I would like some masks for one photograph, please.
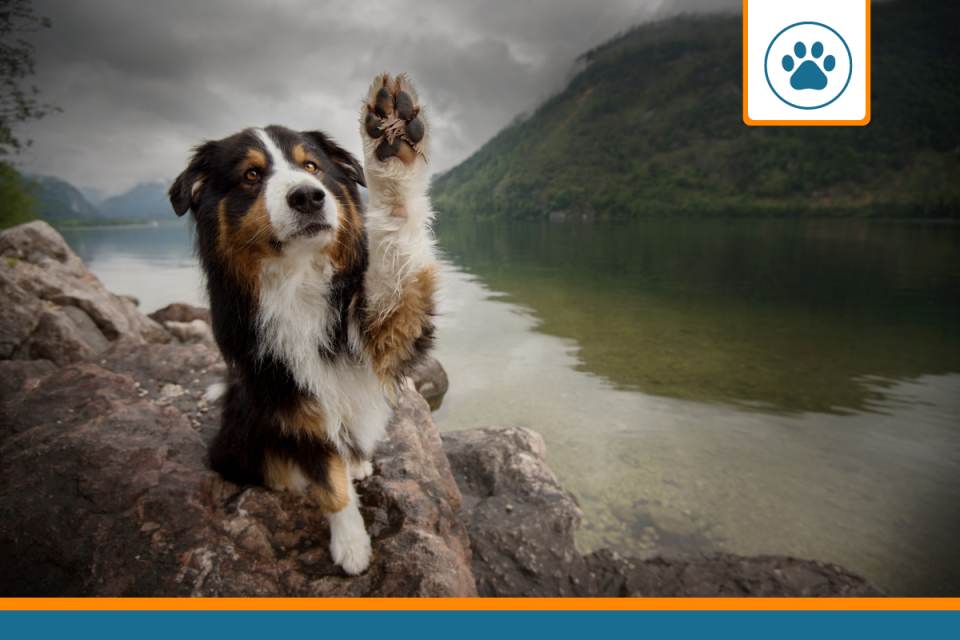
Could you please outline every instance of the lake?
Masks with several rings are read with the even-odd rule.
[[[444,261],[436,355],[448,370],[452,387],[435,417],[442,431],[506,423],[534,428],[546,437],[551,465],[582,506],[586,518],[577,543],[585,550],[606,547],[640,557],[725,551],[743,554],[785,554],[836,562],[866,576],[891,594],[960,596],[960,225],[852,220],[668,220],[618,224],[446,223],[437,228]],[[146,312],[175,300],[205,305],[188,226],[172,224],[157,227],[69,229],[63,235],[111,290],[137,296]]]

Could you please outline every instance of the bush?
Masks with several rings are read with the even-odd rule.
[[[18,172],[8,163],[0,161],[0,228],[5,228],[33,220],[35,203],[29,189]]]

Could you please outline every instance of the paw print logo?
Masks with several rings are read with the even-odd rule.
[[[773,39],[768,47],[765,62],[766,80],[771,90],[781,101],[794,108],[806,110],[820,109],[833,103],[841,97],[849,84],[854,63],[847,43],[837,31],[827,25],[816,22],[800,22],[782,29]]]
[[[836,68],[836,59],[831,54],[822,60],[822,69],[816,61],[820,59],[824,52],[824,45],[818,41],[813,44],[810,50],[813,60],[804,60],[807,50],[804,43],[798,41],[794,46],[794,54],[797,60],[803,60],[794,72],[796,64],[792,55],[784,55],[781,62],[783,69],[787,72],[793,72],[790,78],[790,85],[796,90],[812,89],[818,91],[825,89],[829,80],[823,71],[830,72]]]

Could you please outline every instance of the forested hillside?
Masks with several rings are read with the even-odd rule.
[[[960,207],[960,52],[956,40],[960,3],[937,0],[902,0],[873,7],[873,121],[866,127],[761,128],[744,126],[741,117],[741,24],[739,16],[682,17],[641,26],[581,56],[582,69],[563,91],[530,115],[505,129],[465,162],[433,180],[433,202],[442,215],[484,218],[503,217],[533,219],[551,216],[623,218],[664,215],[811,215],[824,214],[956,216]]]

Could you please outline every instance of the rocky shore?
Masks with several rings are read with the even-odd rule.
[[[695,559],[630,560],[607,551],[581,555],[573,541],[581,516],[577,503],[546,464],[543,438],[528,429],[500,427],[440,434],[431,417],[449,383],[439,362],[428,361],[402,393],[387,436],[375,459],[375,473],[359,486],[364,517],[373,539],[374,561],[365,575],[349,579],[329,560],[325,519],[303,498],[225,482],[205,466],[206,443],[217,429],[218,407],[204,397],[207,387],[223,378],[224,365],[212,341],[206,310],[175,304],[146,317],[134,300],[109,293],[52,227],[38,221],[0,232],[0,522],[0,596],[124,595],[129,596],[549,596],[878,595],[864,580],[834,565],[791,558],[716,555]]]

